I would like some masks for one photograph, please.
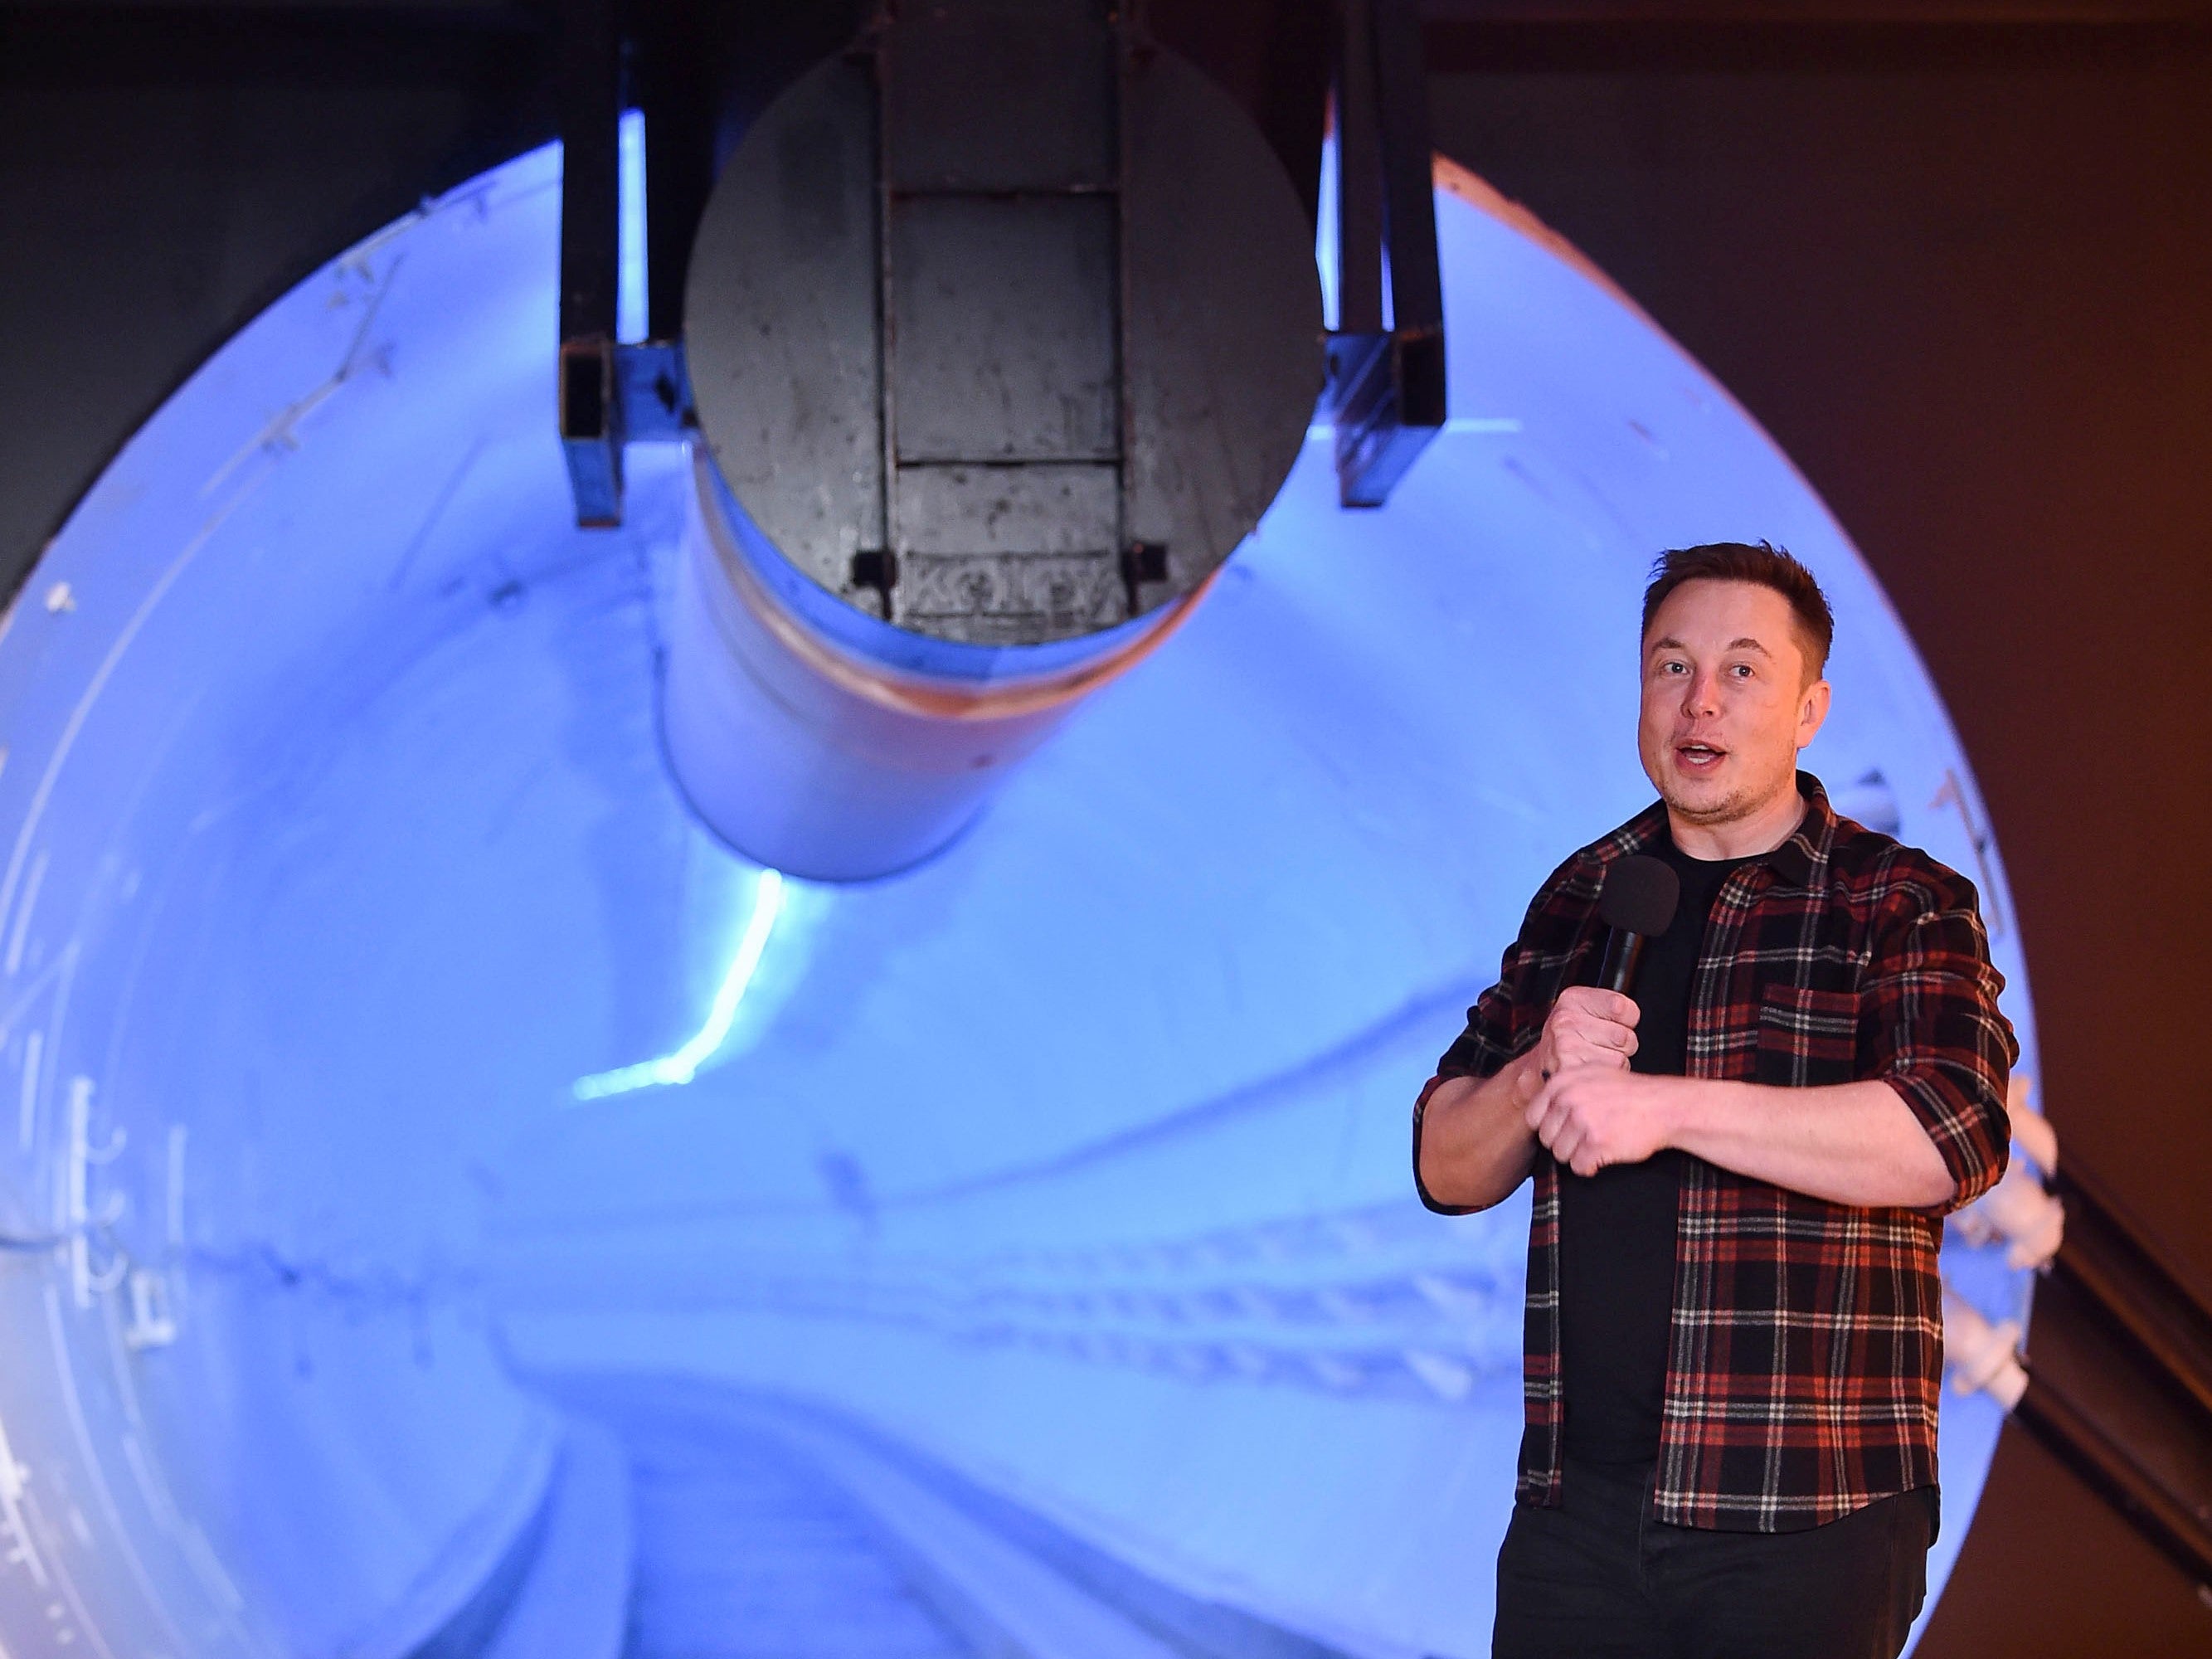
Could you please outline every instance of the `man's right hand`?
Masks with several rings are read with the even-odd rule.
[[[1418,1149],[1419,1177],[1428,1195],[1446,1206],[1480,1209],[1499,1202],[1528,1176],[1539,1142],[1522,1114],[1553,1073],[1576,1066],[1597,1066],[1626,1070],[1636,1048],[1637,1005],[1628,997],[1592,987],[1563,990],[1553,1006],[1537,1043],[1488,1079],[1457,1076],[1437,1085],[1428,1096]]]
[[[1601,1066],[1626,1070],[1638,1043],[1634,1029],[1639,1016],[1638,1006],[1626,995],[1593,987],[1570,987],[1559,993],[1534,1050],[1534,1075],[1528,1079],[1527,1092],[1531,1094],[1553,1074],[1574,1066]]]

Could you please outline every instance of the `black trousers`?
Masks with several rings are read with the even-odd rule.
[[[1720,1532],[1664,1524],[1650,1513],[1654,1470],[1583,1465],[1568,1461],[1559,1508],[1516,1505],[1499,1554],[1493,1659],[1896,1659],[1925,1597],[1925,1555],[1937,1524],[1936,1494],[1929,1488],[1883,1499],[1820,1528],[1780,1534]]]

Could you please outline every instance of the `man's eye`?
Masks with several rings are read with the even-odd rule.
[[[1740,679],[1751,678],[1753,671],[1749,665],[1739,664],[1732,666],[1730,672]]]

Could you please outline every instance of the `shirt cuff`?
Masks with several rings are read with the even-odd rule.
[[[1971,1121],[1979,1114],[1973,1102],[1944,1082],[1908,1071],[1892,1071],[1880,1078],[1899,1095],[1935,1146],[1954,1182],[1953,1196],[1938,1205],[1925,1207],[1928,1213],[1944,1216],[1974,1201],[1993,1187],[2004,1172],[2009,1152],[2008,1123],[2000,1116],[2001,1129],[1991,1138],[1985,1126]]]

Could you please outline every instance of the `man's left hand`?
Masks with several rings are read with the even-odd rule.
[[[1582,1176],[1608,1165],[1643,1162],[1669,1144],[1674,1097],[1683,1079],[1640,1074],[1609,1066],[1577,1065],[1555,1073],[1531,1098],[1523,1112],[1529,1128],[1559,1163]]]

